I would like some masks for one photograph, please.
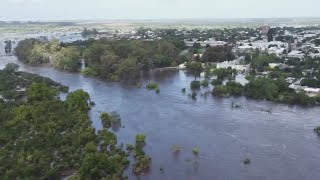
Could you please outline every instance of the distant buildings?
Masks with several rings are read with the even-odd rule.
[[[265,52],[269,52],[267,53],[280,55],[282,54],[284,50],[288,48],[288,43],[286,43],[279,41],[273,41],[269,42],[265,40],[259,40],[261,41],[247,42],[241,41],[236,43],[238,45],[235,49],[241,52],[251,51],[257,49],[260,51]]]
[[[287,55],[288,58],[296,58],[303,59],[305,56],[304,52],[303,54],[302,51],[294,50],[289,53]]]
[[[191,40],[193,41],[187,40],[184,41],[187,48],[188,47],[193,47],[194,43],[199,43],[201,47],[206,47],[208,44],[210,47],[223,46],[228,44],[228,43],[224,41],[217,41],[211,38],[208,40],[203,41],[199,41],[195,39]]]
[[[231,61],[226,61],[218,63],[217,62],[217,67],[218,69],[223,68],[227,68],[225,69],[229,68],[234,69],[238,71],[247,72],[245,71],[250,71],[250,65],[241,65],[241,63],[240,63],[243,58],[241,58]]]

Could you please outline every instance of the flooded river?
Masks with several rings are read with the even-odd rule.
[[[239,98],[215,98],[210,95],[206,98],[199,96],[196,101],[181,93],[181,89],[186,87],[188,92],[188,86],[193,77],[187,75],[182,71],[158,74],[152,74],[143,79],[143,83],[155,81],[159,84],[161,92],[157,94],[143,88],[129,87],[116,83],[110,83],[76,74],[59,71],[49,67],[33,67],[19,63],[15,57],[0,55],[0,69],[10,62],[16,63],[21,66],[21,70],[45,76],[70,87],[70,90],[83,89],[88,92],[96,105],[90,113],[94,126],[97,130],[102,128],[99,118],[99,112],[104,111],[110,112],[117,111],[121,116],[124,127],[117,131],[119,142],[128,143],[134,143],[134,136],[138,133],[144,133],[147,137],[146,151],[152,158],[152,170],[147,174],[143,175],[140,179],[153,180],[263,180],[282,180],[286,179],[295,180],[318,180],[320,176],[320,139],[313,131],[314,127],[320,125],[320,107],[310,108],[292,107],[266,102],[261,102]],[[181,147],[180,155],[174,155],[171,150],[172,145],[177,145]],[[232,102],[243,105],[243,109],[231,109]],[[192,147],[198,147],[200,151],[198,157],[192,154]],[[251,158],[251,165],[244,165],[242,161],[246,158]],[[126,172],[130,179],[137,179],[130,170]],[[164,168],[164,173],[159,172],[160,167]],[[271,114],[265,111],[271,109]]]

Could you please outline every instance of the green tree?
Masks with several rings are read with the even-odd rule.
[[[233,60],[235,57],[232,52],[232,48],[227,46],[218,46],[216,47],[211,47],[207,48],[202,57],[201,56],[201,61],[204,62],[220,62]]]
[[[49,51],[45,45],[40,43],[38,43],[34,45],[31,51],[31,53],[28,58],[28,63],[33,64],[49,63],[50,54]]]
[[[199,62],[191,61],[193,62],[188,62],[186,65],[187,70],[191,72],[195,78],[195,81],[197,77],[201,75],[199,74],[203,71],[203,67],[201,63]]]
[[[196,49],[197,49],[201,48],[201,44],[196,42],[193,44],[193,48]]]
[[[79,68],[79,61],[80,57],[79,54],[75,48],[71,48],[69,47],[67,48],[61,48],[61,50],[53,54],[51,62],[54,66],[60,69],[71,71],[77,71]]]
[[[3,70],[8,73],[10,73],[10,74],[18,71],[20,66],[14,63],[8,63]]]
[[[90,101],[90,97],[88,93],[83,91],[84,90],[77,90],[73,92],[68,94],[65,101],[66,105],[69,109],[73,109],[88,112],[86,111],[90,110],[89,101]]]
[[[111,127],[112,123],[112,120],[108,113],[104,112],[103,111],[100,115],[100,118],[102,122],[103,126],[103,127],[107,129]]]
[[[27,98],[28,102],[43,101],[51,100],[57,97],[58,93],[58,91],[47,86],[46,84],[42,83],[33,83],[29,88],[28,86],[27,93]]]
[[[118,76],[120,80],[129,80],[136,79],[139,75],[139,68],[136,59],[129,58],[121,62],[117,71]]]
[[[34,39],[24,39],[26,40],[19,41],[18,45],[15,48],[15,54],[19,60],[23,61],[24,62],[28,62],[29,60],[29,58],[32,52],[33,46],[38,43],[39,43],[38,40]]]

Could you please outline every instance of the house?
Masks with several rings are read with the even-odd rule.
[[[212,38],[209,38],[209,40],[201,41],[196,40],[198,39],[192,39],[190,42],[190,39],[188,40],[183,41],[185,42],[185,46],[187,47],[191,47],[195,44],[193,43],[198,43],[203,47],[207,47],[205,46],[210,45],[212,47],[221,46],[223,46],[227,45],[227,42],[221,41],[217,41]]]
[[[286,83],[287,82],[291,84],[293,84],[295,80],[295,78],[291,77],[287,77],[286,79]]]
[[[225,68],[225,69],[229,68],[234,69],[238,71],[249,71],[250,69],[250,65],[241,65],[239,60],[235,60],[233,61],[226,61],[218,63],[217,62],[217,66],[218,70],[220,68]]]
[[[307,87],[303,88],[304,91],[308,93],[319,93],[320,92],[320,88],[314,88]]]
[[[278,56],[282,55],[285,49],[285,48],[271,47],[268,49],[268,53],[271,54],[276,54]]]
[[[287,54],[287,57],[292,58],[296,58],[303,59],[305,55],[305,54],[302,53],[302,51],[294,50]]]
[[[320,57],[320,53],[311,53],[307,56],[313,57],[311,58],[316,58]]]
[[[204,55],[202,54],[193,54],[193,55],[192,59],[195,60],[200,60],[200,58]]]
[[[200,43],[202,47],[206,47],[206,45],[210,45],[210,47],[223,46],[224,46],[228,43],[223,41],[222,41],[208,40],[210,41],[206,41],[200,42]]]
[[[316,88],[304,87],[303,89],[309,97],[313,97],[318,95],[320,92],[320,88]]]
[[[273,69],[280,66],[282,63],[269,63],[269,67]]]

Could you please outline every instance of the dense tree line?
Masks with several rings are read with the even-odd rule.
[[[82,32],[81,33],[82,37],[86,37],[84,38],[88,37],[95,36],[99,34],[99,33],[94,27],[91,31],[90,29],[84,28]]]
[[[235,57],[232,52],[232,47],[224,46],[218,46],[216,47],[208,47],[201,58],[201,61],[204,62],[220,62],[234,60]]]
[[[180,49],[176,47],[178,41],[170,40],[145,41],[139,40],[126,40],[112,41],[104,39],[96,40],[90,39],[86,41],[78,41],[71,43],[60,43],[54,39],[49,43],[44,43],[34,39],[25,39],[27,40],[20,41],[15,50],[17,56],[21,61],[32,64],[49,63],[58,68],[71,71],[80,71],[80,57],[84,57],[87,69],[83,70],[83,73],[88,75],[100,77],[104,79],[117,81],[121,80],[134,79],[138,76],[140,70],[146,70],[155,68],[159,68],[171,66],[175,66],[186,61],[186,57],[180,56]]]
[[[140,70],[146,70],[154,68],[158,68],[171,66],[175,66],[179,63],[184,60],[179,57],[179,50],[175,46],[175,45],[167,41],[138,41],[133,40],[129,41],[111,41],[100,39],[102,40],[95,41],[84,49],[83,54],[85,59],[88,66],[86,73],[104,78],[104,79],[115,80],[122,80],[133,79],[137,77]]]
[[[260,100],[266,100],[270,101],[283,103],[295,105],[300,105],[307,106],[314,105],[320,102],[320,96],[311,97],[307,96],[304,92],[296,92],[292,89],[288,87],[289,84],[283,79],[275,79],[259,77],[257,78],[251,78],[248,84],[243,87],[240,83],[234,82],[227,82],[226,85],[219,85],[214,87],[212,94],[218,96],[223,96],[234,95],[238,96],[241,95],[245,96],[249,98]]]
[[[57,40],[53,40],[49,43],[42,42],[36,39],[27,39],[20,41],[15,49],[15,53],[18,59],[26,63],[32,64],[36,64],[49,63],[55,67],[64,70],[75,71],[79,70],[80,65],[79,63],[80,55],[77,49],[73,47],[62,47]]]

